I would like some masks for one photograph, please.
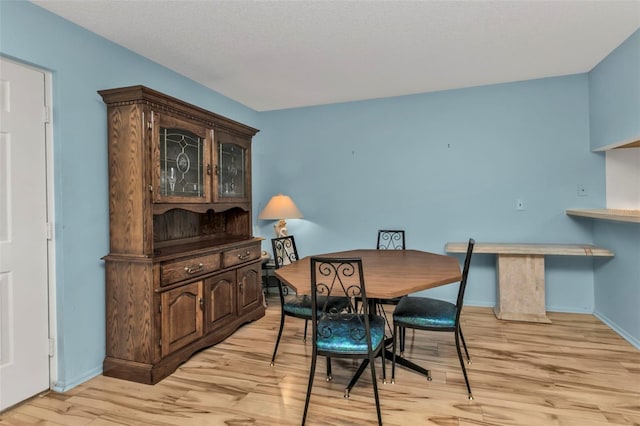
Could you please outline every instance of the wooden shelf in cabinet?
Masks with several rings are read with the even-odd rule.
[[[217,202],[215,203],[202,204],[194,203],[153,203],[153,214],[157,215],[165,213],[170,210],[179,209],[200,213],[206,213],[211,210],[218,212],[224,212],[236,208],[248,212],[252,209],[250,203],[242,202],[237,203],[227,202]]]

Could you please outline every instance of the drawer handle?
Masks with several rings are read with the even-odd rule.
[[[204,264],[202,263],[197,264],[199,265],[189,266],[190,267],[185,266],[184,270],[189,274],[193,274],[202,271],[204,268]]]
[[[251,254],[251,252],[250,251],[246,251],[246,253],[242,254],[238,254],[238,258],[241,260],[245,260],[249,258]]]

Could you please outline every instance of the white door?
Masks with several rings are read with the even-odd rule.
[[[45,131],[45,73],[0,58],[0,411],[49,388],[49,359],[48,326],[49,316],[47,256],[47,161]]]

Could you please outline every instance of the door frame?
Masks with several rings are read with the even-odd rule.
[[[47,254],[47,281],[48,303],[48,329],[50,346],[49,365],[49,390],[54,389],[58,380],[58,349],[59,343],[57,334],[56,271],[56,233],[54,187],[54,154],[53,123],[54,119],[53,104],[52,73],[45,69],[28,63],[16,58],[0,55],[3,60],[11,62],[22,67],[34,70],[44,75],[45,105],[47,117],[44,121],[45,129],[45,156],[46,178],[46,215],[48,227]]]
[[[47,242],[47,255],[49,315],[49,338],[50,346],[49,369],[49,379],[50,389],[54,389],[58,381],[58,352],[59,342],[57,330],[57,297],[56,274],[56,228],[55,213],[54,146],[53,129],[54,117],[52,79],[52,75],[50,71],[40,68],[35,68],[44,73],[45,101],[48,117],[45,124],[45,141],[46,169],[47,221],[50,232]]]

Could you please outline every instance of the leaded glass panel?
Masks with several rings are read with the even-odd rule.
[[[245,197],[246,188],[245,183],[246,169],[245,171],[246,158],[246,149],[238,145],[231,143],[219,143],[220,172],[219,187],[219,197]]]
[[[166,128],[160,127],[160,165],[161,169],[160,178],[160,191],[162,196],[196,197],[202,197],[204,189],[203,172],[204,143],[203,139],[193,133],[183,129],[175,128]]]

